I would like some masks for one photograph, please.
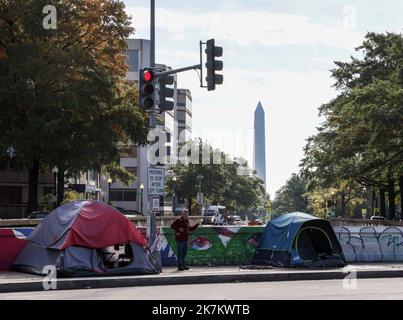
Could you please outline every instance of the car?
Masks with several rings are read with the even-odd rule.
[[[42,219],[46,217],[49,213],[50,212],[38,211],[33,211],[35,212],[31,212],[28,216],[28,219]]]
[[[263,225],[263,223],[261,219],[255,219],[257,220],[249,221],[248,225],[250,226],[254,226]]]
[[[378,216],[374,215],[376,216],[371,216],[370,220],[384,220],[384,217],[382,216]]]

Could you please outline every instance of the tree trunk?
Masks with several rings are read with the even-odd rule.
[[[389,218],[390,220],[394,220],[395,218],[395,195],[394,186],[395,180],[392,178],[388,180],[388,196],[389,214]]]
[[[192,209],[191,211],[192,207],[192,199],[190,196],[188,199],[188,211],[190,216],[192,213]]]
[[[341,196],[341,217],[344,218],[345,214],[346,207],[345,198],[344,192]]]
[[[59,168],[59,170],[57,174],[57,207],[60,206],[64,199],[64,191],[65,173],[65,169],[63,168]]]
[[[375,207],[377,207],[376,202],[376,192],[374,191],[372,191],[371,204],[371,216],[373,216],[374,215]]]
[[[400,198],[400,218],[402,218],[403,216],[403,176],[400,176],[399,179]]]
[[[380,194],[380,215],[386,218],[386,211],[385,194],[385,190],[384,188],[380,188],[379,190]]]
[[[39,166],[39,161],[35,160],[29,170],[29,177],[28,188],[29,186],[28,195],[28,214],[34,211],[38,210],[38,188]]]

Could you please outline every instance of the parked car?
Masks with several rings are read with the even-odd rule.
[[[374,215],[376,216],[371,216],[370,220],[384,220],[384,217],[382,216],[378,216]]]
[[[50,212],[37,211],[33,211],[35,212],[31,212],[28,216],[28,219],[42,219],[46,217],[49,213]]]
[[[240,222],[241,221],[242,221],[240,217],[241,216],[235,215],[230,215],[229,214],[227,223],[230,225],[235,225],[235,224]]]
[[[257,220],[249,221],[248,225],[251,226],[263,225],[263,223],[261,219],[255,219]]]

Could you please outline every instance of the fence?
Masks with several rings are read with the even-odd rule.
[[[403,221],[380,220],[359,219],[337,218],[332,218],[328,220],[331,222],[332,226],[337,226],[335,227],[342,226],[403,226]]]
[[[38,225],[43,219],[7,219],[1,220],[0,218],[0,227],[34,227]],[[156,218],[157,222],[157,226],[163,227],[166,226],[170,226],[171,223],[179,217],[175,216],[158,216]],[[147,224],[147,216],[140,216],[138,217],[128,217],[129,220],[138,227],[145,227]],[[202,222],[200,216],[189,216],[190,223],[191,225]]]

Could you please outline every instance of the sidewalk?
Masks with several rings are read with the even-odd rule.
[[[242,269],[237,266],[205,267],[196,266],[187,271],[180,272],[172,267],[166,267],[162,273],[158,275],[125,276],[103,277],[71,278],[63,278],[57,279],[56,285],[58,290],[81,289],[144,286],[190,284],[213,283],[246,282],[281,281],[319,280],[344,279],[352,269],[356,271],[358,278],[388,278],[403,277],[403,264],[393,263],[352,264],[345,268],[339,269],[312,270],[306,269],[284,269],[280,268],[262,269]],[[44,277],[22,273],[12,272],[4,272],[0,274],[0,292],[9,292],[40,291],[44,290],[42,283]]]

